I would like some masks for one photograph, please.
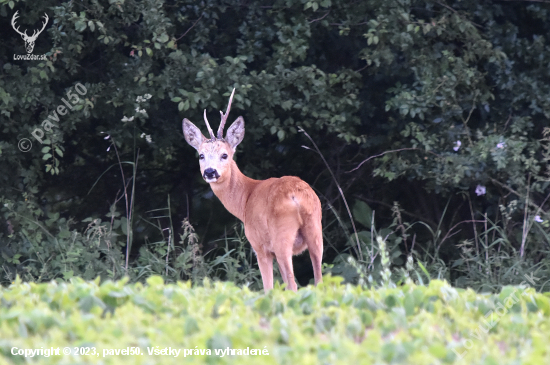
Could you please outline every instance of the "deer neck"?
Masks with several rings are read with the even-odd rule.
[[[221,182],[211,183],[211,187],[214,193],[220,200],[227,210],[244,223],[244,213],[246,204],[251,193],[260,181],[252,179],[244,175],[239,169],[235,161],[231,161],[229,178],[225,179]]]

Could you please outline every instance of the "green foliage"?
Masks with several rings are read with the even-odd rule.
[[[387,227],[379,229],[369,223],[374,221],[374,211],[364,202],[356,200],[353,211],[355,220],[365,226],[369,225],[370,231],[359,231],[358,235],[363,255],[357,259],[346,253],[340,254],[332,265],[327,268],[329,272],[343,276],[347,282],[371,287],[382,286],[391,287],[412,282],[423,285],[432,279],[447,280],[453,279],[454,285],[464,288],[468,287],[483,292],[489,291],[496,292],[508,285],[518,285],[526,275],[535,274],[539,277],[547,277],[550,273],[549,260],[537,260],[530,257],[522,258],[521,253],[511,244],[511,240],[500,226],[485,217],[484,228],[471,240],[463,240],[457,246],[460,251],[460,257],[447,264],[441,258],[440,252],[443,245],[454,233],[456,228],[461,222],[444,235],[441,229],[441,223],[434,229],[424,222],[408,223],[402,216],[403,211],[396,202],[392,210],[394,218],[392,223]],[[418,248],[416,232],[411,236],[411,232],[419,230],[416,226],[424,227],[431,235],[431,239]],[[547,290],[548,281],[532,282],[534,289],[542,291]],[[527,235],[534,226],[539,227],[546,223],[527,222],[523,228]],[[356,245],[354,236],[348,232],[348,251]],[[543,227],[539,229],[540,233],[548,239]],[[545,255],[549,252],[544,249],[540,253]]]
[[[249,245],[244,236],[242,224],[234,237],[226,237],[225,253],[219,255],[220,249],[208,255],[203,253],[193,226],[185,219],[182,224],[182,233],[176,238],[169,207],[158,211],[151,219],[157,223],[150,222],[159,232],[159,239],[155,241],[148,241],[140,247],[136,260],[128,260],[128,251],[123,250],[127,243],[126,236],[127,218],[115,211],[113,205],[107,221],[88,218],[83,221],[90,223],[82,234],[74,228],[75,222],[61,217],[57,214],[48,213],[48,219],[42,222],[33,215],[36,211],[30,202],[25,208],[20,207],[16,210],[11,204],[5,203],[9,211],[8,219],[26,222],[17,234],[13,234],[10,242],[21,242],[18,247],[8,244],[2,246],[0,261],[3,271],[1,284],[7,285],[18,276],[27,281],[45,281],[56,280],[61,282],[77,276],[88,280],[99,277],[103,280],[116,280],[125,276],[134,281],[143,281],[151,275],[162,275],[165,281],[190,280],[197,285],[207,278],[214,280],[226,279],[256,289],[261,289],[261,279],[255,258]],[[168,227],[164,226],[163,219],[168,221]]]
[[[108,210],[127,220],[114,228],[127,237],[126,245],[118,244],[127,258],[142,250],[148,237],[159,234],[147,221],[146,212],[160,208],[157,202],[175,189],[180,193],[175,198],[182,219],[186,198],[200,197],[209,187],[196,182],[197,165],[183,145],[179,131],[183,115],[193,120],[202,120],[201,109],[220,110],[233,86],[238,89],[233,106],[234,115],[242,112],[247,122],[247,145],[243,148],[249,153],[259,141],[282,142],[295,138],[299,124],[318,134],[325,130],[346,141],[362,141],[352,130],[360,122],[357,114],[360,75],[352,70],[327,71],[305,61],[312,33],[305,17],[294,18],[295,8],[303,10],[304,4],[296,2],[291,9],[282,3],[268,10],[259,4],[253,5],[245,12],[226,1],[210,1],[200,6],[186,0],[168,5],[161,1],[99,3],[94,1],[76,4],[47,1],[29,6],[23,1],[15,5],[24,16],[19,20],[29,25],[45,13],[51,18],[46,30],[38,39],[34,52],[46,54],[46,61],[13,62],[11,54],[22,51],[22,41],[9,25],[15,3],[1,1],[0,16],[5,20],[2,32],[13,34],[0,53],[2,72],[0,79],[1,120],[0,149],[0,169],[15,172],[3,176],[0,185],[5,226],[0,233],[10,247],[19,247],[19,235],[12,235],[12,226],[19,233],[28,223],[12,214],[28,201],[35,205],[31,221],[44,223],[49,211],[68,220],[74,216],[80,233]],[[275,170],[268,157],[275,152],[263,148],[256,154],[248,154],[257,165]],[[55,114],[63,98],[74,102],[73,110],[64,115]],[[30,138],[35,147],[25,154],[18,150],[16,140]],[[203,202],[197,206],[201,220],[212,208]],[[72,100],[78,83],[85,87],[86,93]],[[40,142],[30,135],[38,130],[45,134]],[[224,217],[215,228],[219,234],[228,219]],[[125,208],[119,205],[121,189],[125,191]],[[307,13],[312,15],[318,8],[316,3]],[[32,244],[42,244],[41,237],[36,237]],[[258,175],[258,170],[250,169],[251,175]],[[111,216],[115,225],[120,217]],[[331,3],[323,2],[322,9]]]
[[[39,2],[0,0],[0,30],[4,36],[0,54],[0,257],[4,283],[19,274],[26,280],[46,280],[73,276],[112,278],[128,275],[132,280],[156,273],[170,279],[228,278],[255,286],[258,280],[250,250],[239,233],[225,234],[225,227],[236,224],[199,177],[197,162],[180,135],[182,117],[199,122],[204,108],[210,116],[225,106],[231,89],[237,88],[232,111],[246,120],[247,134],[236,155],[243,170],[253,179],[296,174],[314,186],[324,205],[325,261],[350,281],[383,282],[381,252],[387,252],[394,283],[409,271],[413,279],[445,278],[456,285],[495,290],[513,281],[509,273],[548,269],[550,184],[549,77],[550,49],[550,12],[546,3],[411,0],[403,1],[286,0],[240,4],[228,0],[124,1]],[[50,22],[37,39],[33,54],[46,56],[44,61],[14,60],[14,54],[25,54],[23,41],[10,25],[14,12],[19,10],[18,24],[31,31],[47,13]],[[350,240],[351,232],[339,191],[357,200],[352,213],[359,226],[358,242]],[[319,157],[304,149],[300,127],[307,131],[325,156],[330,172]],[[173,226],[188,217],[203,239],[196,241],[188,225]],[[27,137],[35,146],[23,153],[18,142]],[[164,208],[166,196],[172,199],[162,217],[151,217]],[[418,276],[404,267],[411,256]],[[63,99],[73,108],[62,115]],[[309,273],[303,272],[300,279],[307,283]],[[378,235],[386,248],[380,251]]]
[[[550,300],[547,293],[536,293],[525,278],[525,285],[518,287],[507,286],[497,294],[477,294],[471,290],[456,290],[443,281],[434,280],[427,286],[406,285],[396,288],[364,289],[358,286],[342,285],[341,278],[326,276],[320,285],[301,289],[296,293],[276,288],[267,295],[240,288],[229,282],[212,283],[206,279],[201,287],[191,287],[190,281],[167,284],[158,276],[151,276],[145,284],[128,284],[127,280],[98,282],[74,278],[68,283],[24,283],[17,279],[10,287],[0,289],[0,318],[3,324],[3,339],[0,343],[0,352],[8,363],[24,363],[29,360],[11,353],[12,348],[28,349],[71,348],[72,355],[37,356],[32,359],[41,365],[74,362],[117,364],[121,362],[170,364],[191,361],[198,363],[283,364],[356,363],[429,364],[433,363],[484,364],[546,363],[550,360],[547,350],[548,327],[544,325],[550,314]],[[266,355],[216,355],[216,349],[255,349],[266,350]],[[142,355],[102,355],[110,349],[123,349],[137,347]],[[181,350],[178,357],[149,354],[150,349],[168,349]],[[73,355],[76,348],[89,348],[89,355]]]

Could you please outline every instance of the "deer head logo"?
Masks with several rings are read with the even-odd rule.
[[[44,15],[45,20],[43,23],[42,29],[40,31],[34,30],[32,36],[26,35],[26,30],[23,32],[19,31],[19,27],[16,28],[16,20],[18,17],[18,11],[16,11],[12,18],[11,24],[14,30],[21,35],[25,43],[25,47],[28,54],[32,53],[37,38],[45,28],[47,24],[49,19],[47,14]]]

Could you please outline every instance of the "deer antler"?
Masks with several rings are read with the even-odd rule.
[[[218,139],[222,139],[223,137],[223,132],[226,121],[229,114],[234,94],[235,90],[235,88],[234,88],[230,97],[228,105],[225,114],[221,111],[220,110],[221,117],[221,121],[217,134]]]
[[[215,138],[213,131],[211,128],[207,119],[206,112],[206,108],[204,111],[204,119],[208,129],[209,134],[211,139],[214,140]]]
[[[25,29],[25,33],[21,33],[23,32],[19,31],[19,27],[16,28],[16,23],[15,25],[16,20],[19,16],[18,15],[18,11],[15,11],[17,12],[13,15],[11,24],[14,30],[19,34],[24,37],[28,37],[27,33],[26,35],[26,31]]]
[[[33,34],[32,36],[28,36],[25,29],[25,32],[23,32],[19,31],[19,27],[16,28],[16,20],[19,16],[17,10],[16,13],[13,15],[11,24],[14,30],[19,34],[25,39],[36,39],[39,34],[44,30],[48,22],[49,18],[47,14],[44,15],[45,20],[43,23],[42,29],[40,31],[34,30]]]

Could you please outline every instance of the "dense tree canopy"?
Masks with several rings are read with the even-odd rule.
[[[248,248],[243,248],[241,228],[201,180],[195,153],[183,140],[180,121],[185,117],[201,126],[204,108],[213,122],[233,88],[237,89],[229,120],[243,115],[247,133],[236,154],[239,166],[247,176],[260,179],[286,175],[299,175],[317,191],[324,207],[325,262],[335,264],[328,269],[357,281],[380,264],[375,234],[383,236],[395,267],[403,266],[408,255],[426,264],[429,272],[453,280],[456,285],[499,285],[515,281],[506,268],[548,270],[550,147],[550,5],[532,1],[321,0],[226,1],[99,0],[34,2],[0,0],[0,172],[1,209],[0,248],[3,280],[10,280],[17,274],[35,281],[77,275],[88,277],[130,274],[127,267],[135,267],[134,278],[152,270],[176,279],[207,274],[205,260],[223,257],[227,268],[210,275],[246,282]],[[14,55],[26,55],[25,44],[10,23],[17,10],[20,31],[39,29],[46,13],[50,20],[36,40],[33,55],[45,55],[45,60],[23,60]],[[350,203],[359,235],[354,235],[339,187]],[[295,270],[302,285],[312,277],[309,264]],[[20,151],[26,146],[25,137],[33,144],[29,152]],[[324,158],[300,129],[306,130]]]

